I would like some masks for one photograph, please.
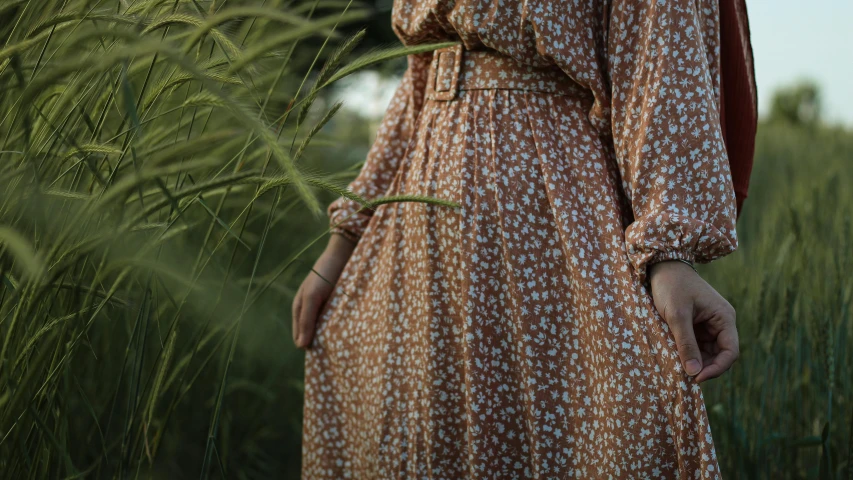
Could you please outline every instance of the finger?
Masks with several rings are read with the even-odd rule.
[[[300,287],[295,296],[294,301],[292,307],[292,336],[294,343],[297,343],[299,336],[299,316],[302,309],[302,294],[304,289]]]
[[[729,369],[737,358],[734,352],[726,350],[721,352],[716,356],[711,364],[705,366],[699,374],[695,376],[695,380],[700,383],[720,376]]]
[[[692,313],[691,309],[679,309],[674,312],[672,319],[667,322],[672,330],[677,346],[678,353],[683,366],[688,375],[693,376],[699,373],[702,369],[702,359],[700,350],[694,333]]]
[[[298,348],[307,348],[310,344],[313,338],[318,313],[324,300],[320,295],[313,291],[309,291],[305,293],[302,305],[302,309],[299,316],[299,336],[297,342]]]
[[[695,379],[699,382],[719,377],[732,366],[739,356],[739,340],[737,331],[733,322],[722,330],[718,336],[718,346],[720,350],[718,354],[714,356],[713,361],[703,369]]]
[[[694,326],[695,335],[701,346],[707,343],[712,343],[716,344],[717,336],[715,333],[710,330],[706,324],[699,324]]]
[[[707,342],[699,341],[699,345],[703,360],[703,365],[710,363],[713,359],[720,351],[720,349],[716,341],[712,342]]]

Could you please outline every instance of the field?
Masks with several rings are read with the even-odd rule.
[[[397,64],[412,48],[369,49],[370,37],[356,31],[372,14],[364,5],[337,1],[53,0],[6,0],[0,4],[0,247],[0,478],[228,478],[251,479],[296,478],[299,470],[303,357],[290,341],[290,299],[324,243],[327,227],[322,208],[344,190],[368,148],[372,129],[329,95],[339,80],[359,70]],[[846,366],[853,364],[853,251],[850,246],[853,211],[853,131],[814,122],[799,123],[775,118],[762,122],[750,195],[738,225],[739,251],[699,270],[737,308],[743,355],[730,373],[704,387],[724,479],[853,479],[853,377]]]

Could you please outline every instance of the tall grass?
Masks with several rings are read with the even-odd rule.
[[[306,2],[163,0],[17,0],[0,6],[0,223],[0,478],[280,478],[294,475],[299,466],[300,359],[290,345],[287,326],[292,267],[327,229],[307,228],[320,222],[325,191],[370,204],[346,191],[341,174],[323,174],[305,159],[313,140],[340,109],[318,100],[333,82],[367,65],[440,46],[379,49],[346,63],[364,33],[346,39],[338,33],[342,26],[365,19],[369,11],[355,2],[316,0]],[[428,198],[404,198],[396,200],[437,202]]]
[[[853,479],[853,376],[849,367],[853,364],[853,250],[851,240],[853,217],[853,132],[839,128],[765,123],[760,126],[755,170],[743,216],[738,223],[740,246],[737,252],[706,267],[703,273],[736,306],[743,355],[731,371],[704,389],[719,455],[726,478],[755,479]]]
[[[361,36],[345,38],[341,28],[369,15],[364,5],[335,0],[282,1],[116,0],[8,0],[0,4],[0,304],[0,478],[296,478],[300,455],[302,354],[293,349],[288,326],[290,299],[328,229],[321,205],[340,193],[354,170],[322,174],[323,157],[344,156],[351,148],[327,129],[351,130],[323,94],[337,79],[381,61],[434,47],[378,49],[348,62]],[[740,250],[700,270],[738,309],[743,354],[733,370],[704,388],[725,479],[852,478],[853,350],[851,221],[853,205],[853,133],[839,129],[762,124],[751,194],[739,224]]]

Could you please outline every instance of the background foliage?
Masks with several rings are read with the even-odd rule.
[[[343,1],[220,0],[3,0],[0,4],[0,314],[0,478],[296,478],[299,470],[303,355],[293,348],[289,330],[289,301],[318,252],[328,225],[321,211],[355,173],[372,135],[356,114],[331,103],[328,86],[360,68],[398,68],[407,49],[368,49],[389,40],[388,3],[369,5]],[[850,218],[853,214],[853,133],[820,123],[820,94],[814,86],[800,84],[778,94],[771,115],[762,123],[752,187],[739,226],[740,248],[736,253],[699,270],[738,308],[744,355],[732,372],[704,388],[725,478],[850,478],[853,379],[845,367],[852,363]],[[370,36],[358,32],[369,23]]]
[[[853,364],[853,287],[851,238],[853,215],[853,131],[819,122],[818,87],[805,82],[776,92],[769,116],[759,126],[756,158],[748,197],[738,224],[739,248],[735,253],[699,270],[736,308],[743,355],[730,373],[704,388],[719,457],[729,478],[774,478],[853,479],[853,377],[848,366]]]
[[[435,47],[372,49],[357,57],[352,52],[365,35],[353,27],[371,16],[368,7],[351,2],[313,0],[308,2],[163,0],[127,1],[87,0],[18,0],[0,6],[0,190],[0,478],[159,477],[278,478],[297,475],[300,454],[301,358],[289,342],[289,300],[319,237],[324,203],[344,192],[348,172],[329,173],[320,159],[348,149],[333,136],[319,135],[341,108],[326,101],[326,88],[359,69]]]

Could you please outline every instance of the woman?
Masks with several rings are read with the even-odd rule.
[[[363,169],[350,188],[363,196],[422,195],[457,202],[459,209],[413,202],[383,205],[370,212],[343,198],[328,207],[335,234],[314,269],[322,276],[308,275],[294,302],[294,340],[306,350],[303,478],[720,478],[700,383],[724,373],[739,355],[734,308],[694,271],[692,262],[710,262],[737,249],[735,225],[751,160],[755,99],[743,3],[722,0],[396,0],[392,15],[395,32],[405,44],[461,40],[458,46],[412,56]],[[734,183],[733,142],[725,143],[724,108],[731,103],[729,85],[737,85],[739,139],[750,153],[737,167],[741,180]],[[723,57],[733,53],[741,60],[739,69],[723,68]]]

